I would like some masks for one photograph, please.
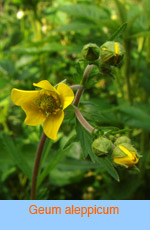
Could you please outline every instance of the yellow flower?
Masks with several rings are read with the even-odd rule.
[[[137,155],[137,153],[135,149],[136,148],[133,148],[130,144],[124,143],[120,145],[119,145],[114,149],[113,154],[113,161],[117,164],[118,164],[130,167],[131,166],[132,166],[138,163],[139,159]]]
[[[64,112],[63,110],[71,104],[74,98],[74,94],[71,88],[65,84],[63,83],[59,83],[56,89],[46,80],[44,80],[37,83],[33,83],[34,86],[41,88],[41,90],[33,91],[26,91],[13,88],[11,93],[11,97],[14,103],[22,108],[26,114],[25,124],[27,125],[34,126],[39,125],[43,123],[43,126],[44,132],[50,139],[55,140],[57,139],[57,134],[61,124],[64,118]]]

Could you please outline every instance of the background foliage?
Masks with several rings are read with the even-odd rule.
[[[80,144],[77,138],[70,144],[76,133],[76,125],[79,135],[86,135],[76,123],[72,107],[68,108],[63,124],[60,129],[58,142],[47,140],[42,160],[43,167],[38,182],[38,199],[150,199],[150,194],[150,100],[149,96],[150,90],[150,2],[146,0],[141,1],[135,0],[130,1],[116,0],[111,1],[103,0],[80,0],[76,1],[58,0],[42,0],[0,0],[0,7],[0,124],[0,199],[29,199],[32,171],[36,149],[43,128],[26,126],[23,122],[25,115],[21,109],[13,104],[10,98],[10,94],[12,87],[29,90],[34,89],[32,84],[46,78],[54,85],[67,78],[67,84],[79,84],[82,78],[84,67],[82,63],[78,61],[81,57],[82,46],[90,42],[100,46],[111,37],[120,26],[127,22],[127,27],[115,40],[124,45],[126,52],[125,59],[120,69],[114,69],[114,79],[96,72],[90,78],[80,104],[81,111],[89,122],[100,127],[113,126],[122,129],[131,129],[125,133],[131,138],[134,145],[143,156],[138,165],[140,172],[119,168],[117,170],[120,176],[120,182],[115,181],[98,163],[91,162],[89,158],[84,159],[86,152],[84,146],[88,148],[87,143]]]

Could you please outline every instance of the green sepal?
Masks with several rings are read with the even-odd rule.
[[[131,144],[131,140],[126,136],[122,136],[118,138],[117,139],[114,144],[117,145],[121,145],[119,144],[126,143]]]
[[[132,168],[133,169],[137,172],[138,172],[139,174],[140,170],[136,165],[133,165]]]
[[[114,166],[117,167],[119,166],[123,168],[127,168],[125,169],[129,168],[129,166],[122,164],[118,163],[114,163]]]
[[[104,43],[100,48],[100,54],[101,62],[105,63],[111,66],[116,66],[121,63],[122,60],[125,52],[124,47],[118,42],[110,41],[108,41]],[[116,43],[117,45],[117,50],[116,47]]]
[[[119,158],[125,157],[128,155],[124,153],[119,147],[118,145],[117,148],[116,146],[114,150],[113,151],[113,155],[112,153],[113,158],[118,158],[121,157]],[[124,145],[123,144],[123,146],[124,146]]]
[[[110,152],[112,151],[112,142],[109,140],[103,137],[98,137],[100,138],[95,139],[93,143],[92,144],[92,149],[93,153],[94,153],[98,156],[106,155]]]
[[[83,47],[82,51],[82,55],[85,59],[86,60],[91,62],[97,60],[99,57],[99,48],[96,44],[90,43],[88,44],[87,44]]]

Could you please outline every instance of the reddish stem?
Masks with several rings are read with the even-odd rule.
[[[40,165],[40,162],[44,146],[46,139],[47,138],[44,132],[43,133],[41,137],[39,145],[37,151],[35,160],[33,172],[32,179],[31,197],[32,200],[35,200],[36,196],[36,188],[38,173]]]

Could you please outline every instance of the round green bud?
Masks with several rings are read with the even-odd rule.
[[[126,136],[122,136],[118,138],[117,139],[114,144],[117,145],[124,143],[131,144],[131,140]]]
[[[98,137],[100,138],[95,139],[93,143],[92,144],[92,148],[93,154],[94,152],[97,156],[106,155],[111,151],[112,151],[112,142],[109,140],[103,137]]]
[[[100,57],[101,62],[105,63],[109,65],[116,66],[122,61],[125,51],[123,46],[118,42],[109,41],[105,43],[100,47]]]
[[[99,57],[99,48],[96,44],[90,43],[88,44],[86,44],[83,48],[82,50],[82,54],[85,59],[85,60],[90,61],[94,61],[98,59]]]

